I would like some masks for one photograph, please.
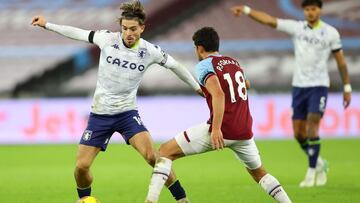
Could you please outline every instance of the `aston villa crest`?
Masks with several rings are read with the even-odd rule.
[[[90,140],[92,135],[92,131],[90,130],[85,130],[83,134],[82,139],[85,141],[89,141]]]
[[[147,49],[141,48],[140,48],[138,53],[138,57],[142,59],[146,57],[147,53]]]

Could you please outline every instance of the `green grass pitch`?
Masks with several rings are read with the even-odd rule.
[[[328,175],[328,182],[326,186],[307,189],[298,188],[298,184],[302,179],[305,173],[307,160],[294,140],[278,141],[258,141],[257,144],[261,154],[263,163],[269,172],[278,178],[294,202],[354,203],[360,201],[360,139],[332,139],[322,141],[322,156],[330,162],[330,171]],[[76,194],[73,171],[77,145],[37,145],[35,146],[0,146],[0,202],[13,203],[76,203]],[[229,203],[252,202],[272,202],[271,198],[266,195],[262,190],[249,176],[241,163],[236,160],[231,150],[225,150],[221,152],[214,152],[190,157],[186,157],[176,161],[174,165],[178,176],[193,203]],[[110,144],[107,152],[99,155],[94,164],[92,170],[94,175],[93,196],[97,197],[103,203],[140,203],[144,201],[152,170],[132,148],[123,144]],[[159,202],[167,203],[174,202],[168,190],[164,188]]]

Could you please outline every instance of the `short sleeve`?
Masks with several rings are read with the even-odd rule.
[[[213,67],[212,62],[212,58],[207,58],[196,65],[196,76],[199,83],[203,86],[205,86],[206,81],[209,77],[210,76],[216,74]]]
[[[102,49],[106,43],[109,35],[111,32],[107,30],[100,30],[96,31],[91,31],[89,35],[89,42],[92,43],[96,44],[100,49]]]
[[[299,22],[294,20],[282,19],[277,19],[277,25],[276,29],[279,31],[281,31],[286,33],[290,35],[295,35],[297,26],[298,26]]]
[[[335,29],[334,29],[332,33],[331,41],[330,43],[330,47],[332,51],[332,52],[336,52],[342,49],[342,45],[339,32]]]
[[[168,66],[164,66],[167,64],[169,57],[169,55],[160,48],[160,46],[155,45],[151,45],[155,48],[152,49],[152,53],[151,53],[154,59],[155,63],[156,63],[162,66],[166,67]]]

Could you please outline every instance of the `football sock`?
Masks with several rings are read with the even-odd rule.
[[[264,190],[278,202],[283,203],[291,203],[291,201],[288,196],[287,194],[276,178],[269,174],[265,174],[267,175],[263,176],[259,182],[259,183]]]
[[[79,198],[81,198],[87,196],[91,196],[91,186],[87,188],[77,188],[77,190]]]
[[[161,191],[164,185],[167,180],[171,170],[172,161],[171,160],[164,157],[160,157],[156,162],[153,172],[149,187],[149,188],[146,200],[154,202],[157,202]]]
[[[308,153],[309,163],[309,167],[311,168],[315,168],[316,166],[319,155],[320,149],[320,138],[318,137],[316,138],[310,138],[309,141]]]
[[[181,185],[179,181],[180,180],[176,180],[173,184],[168,187],[168,188],[172,194],[175,199],[178,200],[179,200],[186,197],[186,195],[185,191]]]
[[[308,139],[297,138],[297,140],[304,152],[307,154],[308,146],[309,148],[309,143]]]

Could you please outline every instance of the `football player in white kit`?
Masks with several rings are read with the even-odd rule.
[[[77,185],[78,194],[80,198],[91,195],[92,176],[90,172],[90,167],[95,158],[100,151],[105,151],[108,143],[111,137],[114,132],[119,132],[127,143],[137,150],[151,166],[154,166],[158,153],[153,145],[153,142],[149,133],[142,122],[137,110],[136,101],[136,96],[138,88],[144,73],[153,64],[158,64],[173,71],[177,76],[193,88],[198,93],[202,94],[200,87],[190,73],[179,63],[170,56],[164,52],[158,47],[139,37],[145,28],[145,14],[142,6],[139,1],[134,1],[130,3],[126,3],[121,6],[122,13],[119,22],[122,32],[96,31],[84,30],[70,26],[58,25],[47,22],[43,16],[35,16],[32,20],[32,25],[41,27],[72,39],[93,43],[98,46],[101,50],[97,83],[93,99],[88,125],[81,139],[78,150],[75,170],[74,174]],[[171,193],[178,202],[187,202],[186,194],[180,183],[175,177],[173,172],[167,184]]]
[[[306,21],[300,21],[276,18],[268,14],[243,5],[233,7],[231,10],[237,17],[243,13],[259,23],[264,24],[290,35],[294,44],[295,50],[295,67],[292,84],[293,88],[292,92],[293,124],[294,135],[300,145],[308,157],[309,166],[304,180],[300,183],[300,187],[311,187],[315,185],[321,186],[326,184],[328,167],[327,162],[319,156],[320,149],[319,124],[325,110],[327,99],[328,88],[330,84],[327,66],[327,61],[331,52],[334,56],[337,63],[339,72],[344,85],[343,101],[344,109],[349,106],[351,99],[351,87],[350,80],[339,34],[335,28],[320,19],[322,4],[322,0],[303,0],[302,5]]]

